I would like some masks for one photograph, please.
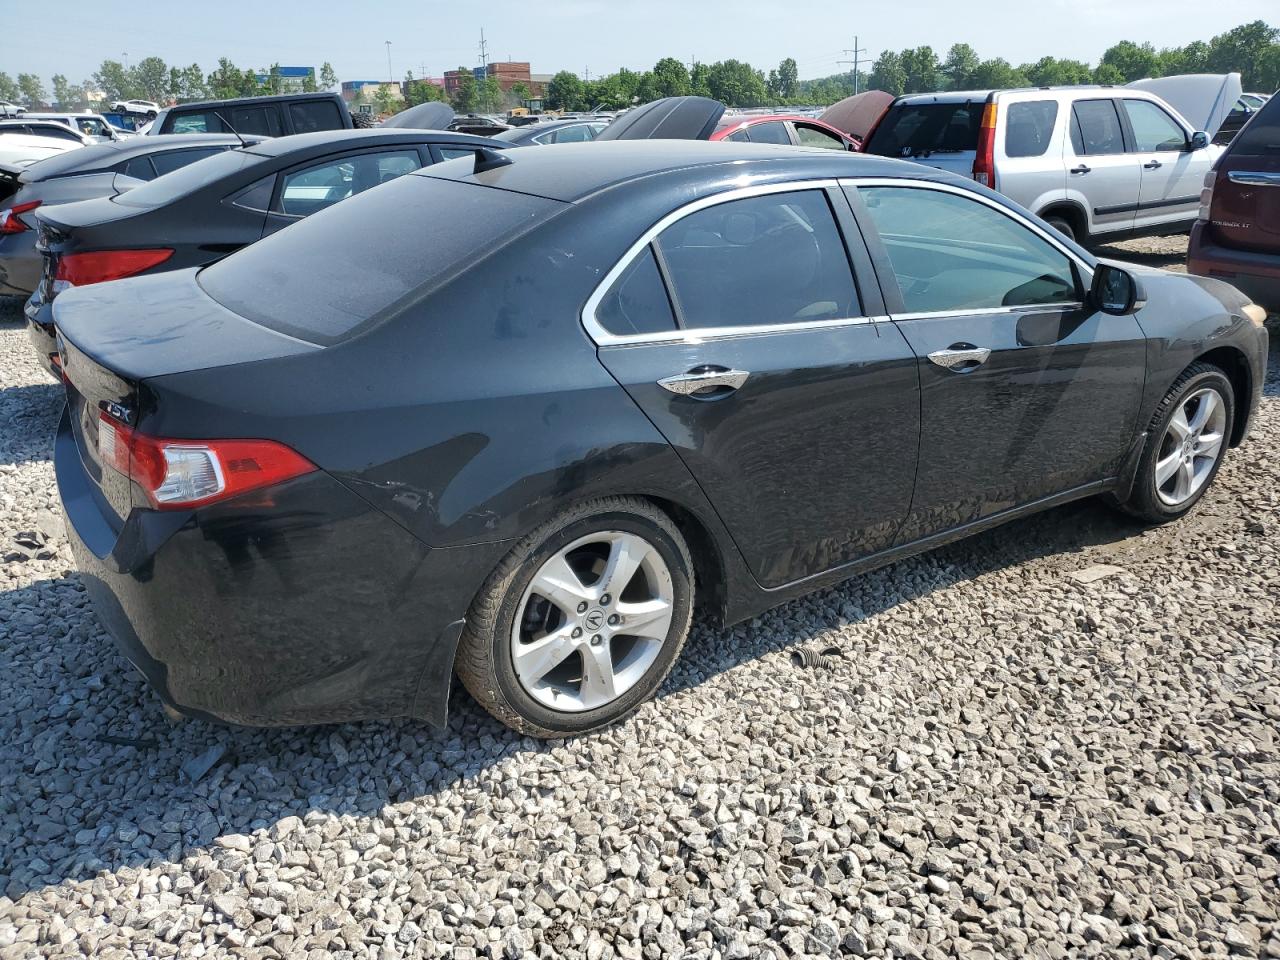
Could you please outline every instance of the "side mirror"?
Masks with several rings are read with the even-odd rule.
[[[1195,151],[1207,148],[1210,144],[1210,138],[1207,132],[1203,131],[1198,131],[1193,133],[1190,142],[1190,150]]]
[[[1095,269],[1090,293],[1091,303],[1099,310],[1107,314],[1120,316],[1132,314],[1141,308],[1146,303],[1146,294],[1139,279],[1133,274],[1121,267],[1102,262]]]

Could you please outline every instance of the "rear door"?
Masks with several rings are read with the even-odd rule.
[[[1211,231],[1223,243],[1234,248],[1275,253],[1280,251],[1280,97],[1273,97],[1259,111],[1234,141],[1218,165],[1213,197]]]
[[[584,321],[600,346],[599,358],[677,451],[722,518],[759,582],[772,587],[822,572],[894,545],[908,510],[918,450],[919,398],[914,356],[902,334],[880,318],[882,302],[848,206],[833,183],[809,183],[738,190],[691,204],[656,225],[608,276],[584,311]],[[863,283],[855,285],[851,256]]]
[[[1120,101],[1133,150],[1141,166],[1141,186],[1135,223],[1138,228],[1194,219],[1198,208],[1200,190],[1216,156],[1209,149],[1191,151],[1189,134],[1163,107],[1148,100],[1125,98]]]
[[[1055,98],[1042,97],[1009,103],[1003,98],[998,101],[998,122],[1003,130],[997,134],[995,145],[996,180],[999,191],[1033,210],[1042,210],[1047,203],[1065,196],[1067,179],[1066,165],[1057,132],[1060,126],[1067,126],[1066,112]]]
[[[891,181],[860,181],[853,196],[869,243],[881,250],[882,284],[894,321],[918,357],[922,402],[921,451],[911,515],[902,532],[910,540],[941,533],[1013,508],[1114,478],[1132,442],[1145,378],[1145,337],[1134,318],[1102,315],[1085,305],[1086,268],[1069,254],[1057,237],[979,195],[937,184]]]
[[[1133,227],[1141,191],[1141,165],[1135,155],[1127,150],[1125,128],[1114,99],[1078,99],[1072,106],[1070,135],[1065,142],[1068,190],[1082,197],[1090,213],[1091,233],[1127,231]]]
[[[351,196],[416,170],[430,163],[429,150],[412,145],[404,145],[393,149],[356,152],[330,157],[291,169],[278,176],[263,232],[265,236]]]

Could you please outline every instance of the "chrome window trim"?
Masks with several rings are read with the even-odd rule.
[[[860,178],[841,178],[838,182],[841,187],[902,187],[933,190],[961,196],[983,204],[1013,220],[1066,255],[1082,272],[1081,281],[1086,289],[1091,285],[1094,268],[1055,236],[1052,228],[1043,228],[1026,217],[977,192],[939,182],[908,178],[864,177]],[[894,314],[895,319],[900,318],[902,314]]]
[[[1065,313],[1085,309],[1085,304],[1080,301],[1058,303],[1010,306],[956,310],[917,312],[905,312],[891,315],[890,319],[897,321],[938,318],[961,318],[977,316],[1029,313]]]
[[[661,343],[679,343],[694,344],[707,341],[790,332],[798,332],[867,324],[889,320],[889,316],[866,316],[810,321],[741,325],[676,330],[642,334],[619,335],[608,332],[596,318],[596,311],[605,296],[619,277],[659,234],[678,221],[692,214],[711,207],[741,199],[772,194],[838,188],[839,180],[824,178],[747,186],[711,195],[691,202],[664,216],[642,234],[598,284],[581,312],[581,321],[588,334],[598,346],[622,346]],[[850,275],[856,280],[851,266]]]

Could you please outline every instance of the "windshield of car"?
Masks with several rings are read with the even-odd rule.
[[[137,207],[158,207],[190,194],[209,183],[222,178],[248,169],[264,162],[266,158],[236,148],[188,165],[156,179],[147,184],[113,198],[115,203]]]
[[[951,154],[976,151],[984,101],[960,103],[902,103],[892,106],[875,129],[865,148],[866,152],[883,156],[913,158],[926,158],[935,154]]]
[[[408,175],[333,205],[204,269],[199,275],[200,285],[213,300],[257,324],[316,344],[331,345],[356,334],[390,313],[398,302],[438,286],[533,227],[561,206],[558,201],[421,175]],[[377,242],[352,242],[352,238],[369,237],[371,225],[376,225]],[[432,230],[431,224],[448,224],[448,229]]]

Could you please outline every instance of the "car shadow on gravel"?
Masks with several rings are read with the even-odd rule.
[[[520,736],[486,715],[456,683],[448,726],[440,731],[411,719],[295,729],[247,730],[194,721],[171,726],[154,694],[120,656],[93,617],[76,573],[0,594],[0,618],[9,626],[0,637],[0,697],[19,734],[0,750],[0,799],[0,892],[14,899],[31,890],[157,860],[175,861],[212,846],[217,837],[265,829],[284,817],[312,812],[370,817],[389,804],[422,800],[465,781],[477,781],[509,755],[550,752],[557,745]],[[841,626],[866,622],[892,607],[1014,564],[1125,539],[1139,528],[1097,503],[1083,501],[899,563],[789,603],[726,631],[699,621],[675,669],[659,692],[658,699],[680,694],[751,660],[803,646]],[[212,750],[216,760],[194,784],[182,773],[182,766]],[[626,727],[599,736],[635,737]],[[19,828],[18,807],[26,808],[28,828]],[[800,670],[787,660],[779,668]]]
[[[51,379],[48,383],[0,387],[0,422],[6,426],[0,437],[0,465],[50,460],[52,456],[53,437],[65,398],[62,386]]]

